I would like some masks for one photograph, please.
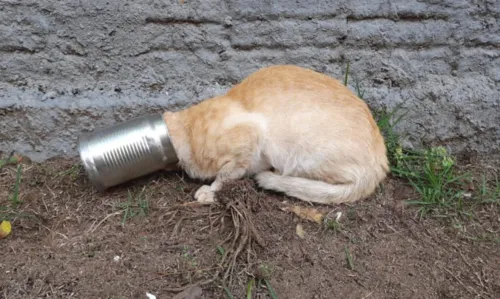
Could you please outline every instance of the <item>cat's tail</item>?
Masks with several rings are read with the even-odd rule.
[[[352,183],[340,184],[330,184],[325,182],[303,178],[279,175],[269,171],[265,171],[256,175],[255,178],[259,186],[265,189],[272,190],[284,193],[289,196],[297,198],[304,201],[326,204],[337,204],[347,202],[353,202],[368,196],[374,191],[379,181],[377,178],[361,178]]]

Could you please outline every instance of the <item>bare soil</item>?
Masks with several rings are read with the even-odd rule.
[[[226,289],[236,298],[246,298],[247,283],[252,279],[267,278],[279,298],[500,298],[500,212],[498,204],[476,206],[473,217],[419,217],[414,208],[404,205],[403,201],[415,195],[400,181],[389,178],[373,197],[356,203],[332,207],[314,206],[333,218],[341,211],[340,225],[320,225],[281,210],[285,203],[307,207],[311,205],[282,195],[259,190],[251,179],[228,184],[219,194],[220,204],[211,206],[185,206],[201,183],[191,180],[181,173],[161,173],[137,180],[101,193],[94,190],[76,160],[55,159],[42,164],[24,163],[20,188],[20,205],[12,222],[12,234],[0,241],[0,298],[146,298],[146,291],[160,298],[172,298],[188,285],[199,284],[202,296],[179,296],[175,298],[229,298]],[[0,206],[8,206],[16,176],[16,166],[5,166],[0,171]],[[267,286],[263,283],[253,286],[252,298],[271,298]],[[303,239],[296,234],[297,224],[301,224],[306,232]],[[142,203],[137,194],[142,190],[144,195]]]

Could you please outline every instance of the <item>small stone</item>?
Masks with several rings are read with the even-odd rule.
[[[54,91],[50,91],[48,92],[43,96],[42,101],[44,101],[48,99],[53,99],[57,97],[58,96],[58,92]]]
[[[232,17],[228,16],[226,16],[224,20],[224,25],[228,27],[231,27],[233,25],[232,22]]]

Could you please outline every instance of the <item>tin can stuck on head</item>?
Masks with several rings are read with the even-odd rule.
[[[176,153],[171,141],[167,126],[161,114],[156,114],[136,118],[125,122],[89,133],[85,133],[80,136],[78,142],[78,149],[82,163],[89,178],[97,189],[103,190],[157,171],[163,169],[167,165],[178,161]]]

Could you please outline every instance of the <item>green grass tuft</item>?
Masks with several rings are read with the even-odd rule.
[[[435,147],[418,150],[413,150],[402,147],[401,135],[396,132],[395,126],[403,120],[408,111],[401,113],[401,105],[397,105],[392,111],[382,110],[374,111],[375,118],[386,143],[388,157],[392,174],[408,183],[417,191],[418,199],[407,201],[408,204],[417,205],[421,216],[434,212],[441,215],[449,215],[450,210],[455,215],[472,216],[468,209],[470,205],[470,195],[464,196],[464,182],[471,177],[469,173],[462,173],[458,170],[454,157],[448,153],[444,147]],[[497,178],[496,183],[492,188],[483,178],[478,196],[481,203],[500,203],[500,185]],[[358,81],[355,81],[355,91],[360,98],[364,100],[364,91]],[[347,65],[343,83],[347,86],[349,78],[349,63]]]
[[[396,152],[395,163],[391,168],[393,175],[407,180],[410,184],[418,193],[420,198],[406,202],[420,206],[418,210],[422,216],[432,211],[453,211],[457,214],[467,215],[464,203],[464,197],[463,184],[464,180],[470,176],[469,173],[459,173],[456,168],[456,163],[453,157],[448,153],[444,147],[433,147],[433,148],[421,151],[404,151],[401,149]]]
[[[12,152],[9,157],[4,159],[0,159],[0,169],[6,166],[12,166],[16,165],[15,181],[11,188],[10,192],[7,197],[8,201],[7,205],[0,206],[0,221],[5,220],[11,221],[15,218],[21,216],[25,217],[18,210],[21,203],[20,196],[20,191],[22,179],[23,169],[23,164],[21,164],[22,157],[15,155]]]
[[[479,195],[478,195],[481,202],[482,203],[489,203],[500,204],[500,181],[497,176],[495,176],[495,180],[490,183],[486,180],[485,176],[483,175],[481,179],[481,182],[479,188]]]
[[[18,158],[13,156],[13,157],[8,158],[4,159],[0,159],[0,169],[7,165],[15,164],[19,162]]]
[[[82,170],[83,170],[83,166],[79,164],[73,164],[71,167],[66,170],[59,172],[53,177],[55,178],[69,176],[72,181],[75,181],[79,175]]]
[[[324,224],[326,228],[334,232],[340,232],[343,228],[342,224],[337,221],[334,219],[325,219]]]
[[[118,204],[119,206],[124,212],[122,220],[122,224],[123,226],[126,222],[128,220],[135,217],[142,217],[146,216],[149,210],[149,199],[145,193],[145,187],[138,193],[134,197],[129,189],[128,191],[127,202]]]
[[[396,161],[395,157],[397,152],[402,149],[401,138],[399,134],[395,130],[396,125],[403,119],[406,114],[407,113],[403,113],[396,118],[397,113],[401,110],[401,105],[397,105],[392,111],[383,110],[379,110],[374,113],[377,124],[384,138],[386,145],[387,150],[387,154],[391,164],[394,164]]]

